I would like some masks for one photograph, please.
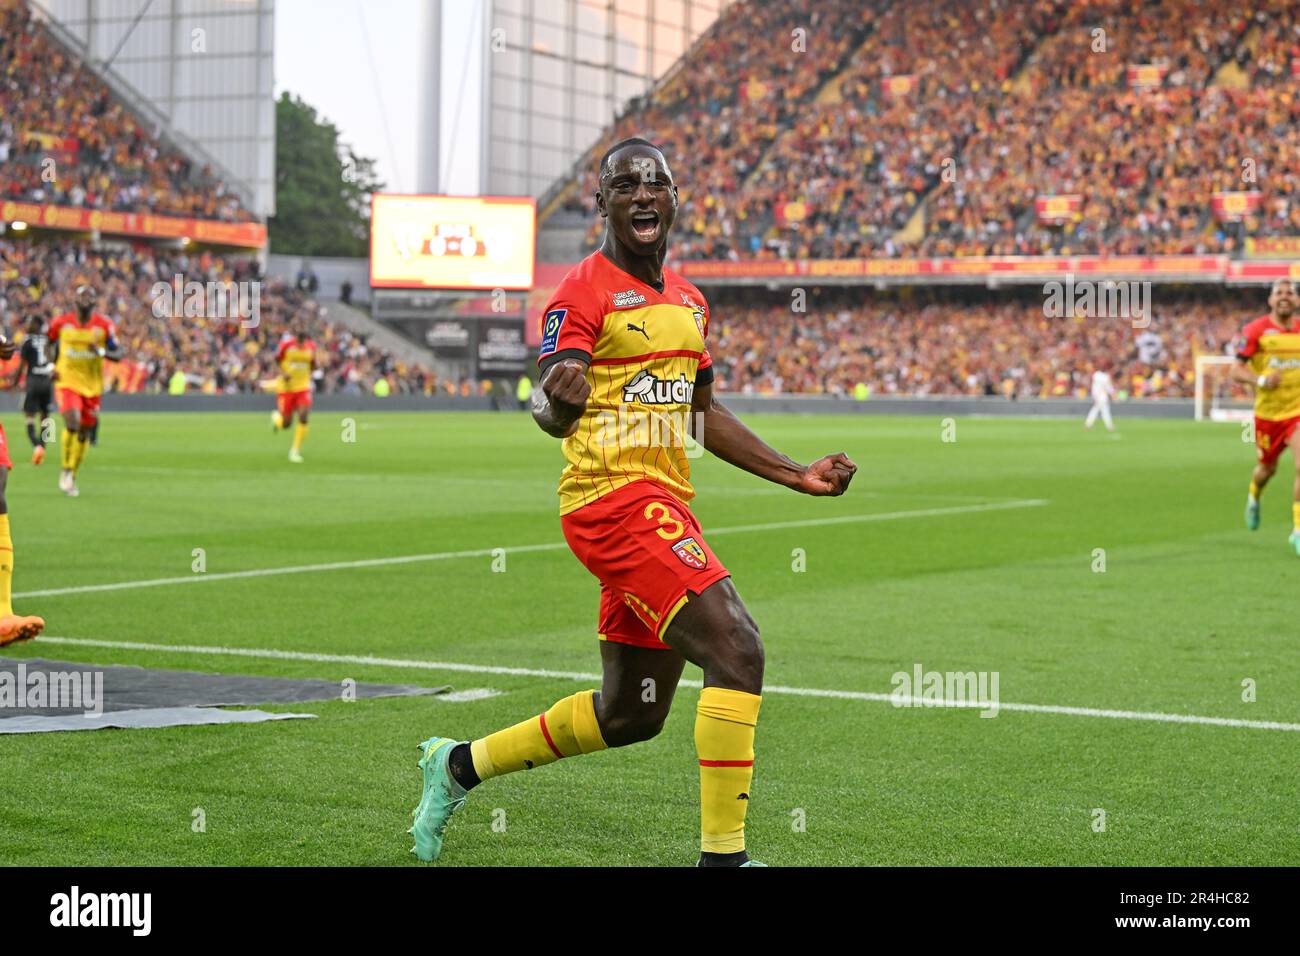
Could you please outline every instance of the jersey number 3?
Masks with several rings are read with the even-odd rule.
[[[672,540],[681,536],[685,530],[681,521],[673,517],[666,506],[660,502],[652,502],[644,509],[644,517],[658,522],[659,526],[655,532],[665,540]]]

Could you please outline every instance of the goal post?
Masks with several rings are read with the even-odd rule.
[[[1239,361],[1233,357],[1224,355],[1198,355],[1195,361],[1195,421],[1238,422],[1251,420],[1253,416],[1253,400],[1248,389],[1233,380],[1232,371]]]

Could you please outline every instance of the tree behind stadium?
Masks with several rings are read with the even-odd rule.
[[[357,156],[348,146],[340,149],[337,128],[303,100],[285,91],[276,102],[276,214],[268,223],[271,252],[290,255],[363,257],[368,255],[370,194],[385,188],[374,172],[374,160]]]

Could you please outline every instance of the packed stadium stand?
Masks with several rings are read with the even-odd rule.
[[[241,319],[232,306],[213,301],[233,284],[258,279],[255,262],[246,258],[227,259],[213,254],[171,255],[141,247],[94,251],[82,242],[16,243],[0,239],[0,304],[11,328],[20,330],[33,312],[51,318],[73,308],[74,288],[81,281],[92,280],[102,295],[101,310],[116,321],[128,359],[110,370],[112,386],[126,391],[163,391],[179,369],[198,390],[219,393],[259,391],[277,378],[274,356],[276,344],[294,317],[302,317],[322,351],[324,375],[317,383],[318,392],[369,393],[379,378],[386,378],[394,392],[420,394],[432,391],[438,383],[426,369],[408,366],[321,317],[321,306],[283,280],[259,281],[259,312],[256,325]],[[203,287],[188,316],[182,301],[172,309],[154,309],[156,284],[174,285],[176,275]]]
[[[209,220],[248,221],[253,218],[220,180],[176,151],[167,149],[120,103],[115,101],[107,87],[33,20],[26,3],[6,0],[0,3],[0,163],[5,168],[0,198],[120,211],[192,216]]]
[[[90,280],[103,296],[100,309],[117,323],[127,359],[110,365],[108,389],[126,391],[164,391],[179,370],[193,390],[220,393],[262,391],[276,378],[274,347],[295,315],[304,319],[324,358],[319,392],[370,393],[381,378],[398,394],[458,391],[460,383],[440,382],[428,369],[405,363],[325,318],[329,310],[284,281],[264,279],[252,254],[179,251],[143,240],[91,241],[83,237],[20,237],[15,233],[0,240],[0,312],[6,333],[17,340],[32,313],[50,317],[71,310],[75,285]],[[0,200],[128,213],[150,213],[211,221],[246,222],[253,219],[236,195],[206,169],[164,145],[81,62],[45,31],[22,1],[0,0]],[[155,309],[157,283],[175,284],[190,283],[203,284],[201,315]],[[256,323],[246,322],[212,297],[225,295],[225,283],[258,282],[260,308]]]
[[[634,104],[591,149],[568,188],[567,208],[590,217],[587,250],[597,243],[601,222],[594,214],[595,158],[617,139],[640,134],[663,144],[683,193],[669,260],[763,260],[1107,254],[1239,254],[1246,236],[1300,236],[1300,94],[1300,20],[1289,2],[1263,0],[1248,14],[1227,0],[1167,0],[1161,4],[1009,0],[957,5],[939,0],[740,0],[728,9],[657,89]],[[717,321],[711,332],[722,387],[738,391],[849,394],[863,384],[875,394],[982,394],[1017,398],[1080,395],[1097,364],[1109,363],[1125,391],[1136,398],[1189,396],[1196,354],[1225,352],[1241,323],[1261,310],[1263,298],[1185,288],[1163,295],[1150,326],[1045,319],[1040,298],[1007,292],[915,290],[882,294],[855,287],[820,290],[805,313],[793,312],[784,293],[710,289]],[[369,392],[381,377],[397,393],[478,392],[482,384],[442,381],[329,322],[312,298],[282,281],[262,281],[250,255],[179,251],[145,242],[10,237],[0,239],[0,306],[11,335],[34,310],[51,316],[69,307],[74,283],[95,278],[129,351],[110,387],[127,390],[164,390],[177,370],[204,392],[253,391],[274,377],[273,345],[295,315],[306,317],[328,360],[320,391]],[[14,0],[0,0],[0,199],[240,222],[252,216],[211,173],[166,148]],[[261,281],[261,320],[251,329],[235,319],[159,316],[151,306],[151,288],[180,274],[186,282]],[[1244,188],[1257,193],[1255,205],[1235,222],[1215,217],[1211,195]],[[1044,221],[1037,204],[1044,195],[1078,197],[1065,216]],[[53,155],[58,176],[41,175]]]
[[[878,395],[987,395],[1013,399],[1087,396],[1091,371],[1100,366],[1109,371],[1126,398],[1185,398],[1193,395],[1197,354],[1223,354],[1235,340],[1242,318],[1260,311],[1262,301],[1242,303],[1240,292],[1187,290],[1161,297],[1148,324],[1120,319],[1046,318],[1040,290],[993,292],[965,289],[899,290],[882,294],[856,289],[823,289],[808,298],[806,312],[793,311],[788,293],[747,290],[722,293],[710,299],[716,323],[709,333],[719,389],[755,394],[793,392],[850,396],[859,382]]]
[[[624,135],[643,135],[663,144],[684,193],[673,253],[679,259],[844,258],[924,255],[1233,253],[1245,236],[1294,234],[1300,227],[1294,158],[1300,139],[1300,99],[1295,94],[1300,28],[1294,3],[1266,0],[1248,12],[1230,0],[1170,0],[1160,3],[999,0],[967,5],[928,0],[860,4],[741,0],[727,10],[666,83],[631,108],[593,150],[569,197],[569,206],[594,213],[592,159]],[[1210,200],[1217,190],[1259,190],[1258,206],[1239,223],[1216,222]],[[1036,196],[1081,195],[1082,203],[1058,224],[1038,221]],[[729,38],[747,33],[766,37],[773,49],[732,56]],[[809,23],[805,54],[790,57],[791,23]]]

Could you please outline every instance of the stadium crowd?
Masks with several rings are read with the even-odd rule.
[[[860,290],[822,291],[808,299],[806,312],[793,311],[788,294],[749,292],[724,293],[711,300],[710,348],[720,389],[759,394],[794,392],[852,396],[860,384],[874,395],[991,395],[1011,399],[1041,397],[1085,397],[1093,369],[1106,368],[1127,396],[1139,398],[1189,397],[1193,395],[1197,354],[1229,354],[1241,327],[1256,314],[1242,311],[1241,293],[1202,292],[1159,297],[1146,327],[1135,328],[1130,318],[1048,318],[1041,294],[920,291],[866,295]]]
[[[251,221],[253,217],[207,167],[199,167],[177,151],[159,144],[136,117],[111,95],[107,86],[49,35],[23,0],[0,0],[0,201],[5,200],[230,221]]]
[[[31,243],[0,240],[0,310],[8,334],[17,340],[32,313],[49,319],[72,309],[75,287],[90,281],[101,294],[99,310],[114,321],[133,372],[132,390],[165,391],[179,370],[191,388],[212,393],[255,392],[271,388],[279,374],[274,361],[275,347],[294,318],[301,318],[320,349],[322,373],[315,383],[319,392],[370,393],[382,378],[392,394],[425,394],[456,389],[453,383],[440,381],[426,368],[410,366],[328,320],[327,309],[281,279],[261,279],[254,260],[211,255],[169,255],[147,248],[122,247],[95,251],[82,242]],[[258,282],[256,324],[240,315],[239,304],[250,314],[251,299],[237,296],[240,282]],[[174,301],[177,276],[184,294],[180,302]],[[122,388],[121,380],[110,375],[110,383]]]
[[[616,139],[639,134],[662,144],[683,189],[672,254],[675,259],[821,258],[1030,254],[1233,254],[1248,235],[1300,235],[1295,156],[1300,145],[1300,19],[1291,0],[1262,0],[1247,10],[1233,0],[1169,0],[1141,5],[1119,0],[992,0],[956,5],[940,0],[857,4],[739,0],[694,48],[680,72],[651,95],[634,102],[592,153],[593,159]],[[785,44],[790,23],[811,22],[805,58],[779,50],[735,50],[738,35],[767,36]],[[1218,192],[1259,192],[1259,205],[1239,220],[1215,217],[1211,197]],[[1080,207],[1059,219],[1039,221],[1037,196],[1081,196]],[[595,175],[589,160],[569,203],[594,215]],[[1145,88],[1129,71],[1144,66],[1151,86]],[[594,216],[587,240],[594,246],[601,228]]]

